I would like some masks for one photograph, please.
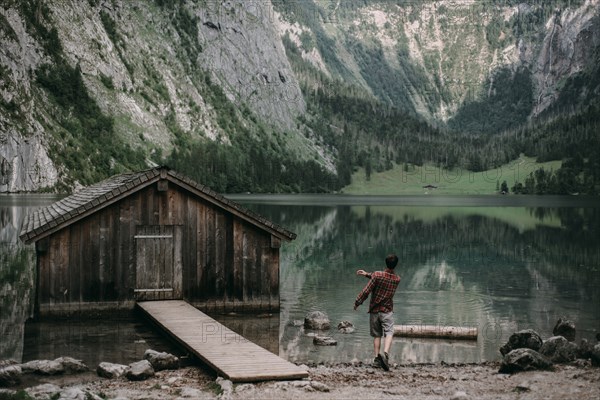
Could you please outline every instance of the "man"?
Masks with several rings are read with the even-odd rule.
[[[389,352],[392,343],[394,326],[393,313],[393,296],[401,278],[394,273],[394,269],[398,263],[398,257],[394,254],[390,254],[385,258],[386,267],[385,271],[377,271],[372,273],[368,273],[361,269],[355,273],[371,279],[355,300],[354,310],[356,310],[371,293],[371,298],[368,312],[370,315],[370,333],[374,340],[374,353],[375,355],[374,364],[380,364],[387,372],[389,369]],[[380,355],[381,337],[384,336],[384,355]]]

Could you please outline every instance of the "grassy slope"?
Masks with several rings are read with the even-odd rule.
[[[441,194],[450,195],[496,194],[496,185],[498,180],[501,184],[505,179],[510,189],[516,181],[523,182],[531,172],[542,167],[547,170],[557,170],[561,165],[562,161],[556,161],[541,163],[537,163],[534,158],[522,157],[497,169],[476,173],[464,170],[455,170],[449,171],[430,165],[426,165],[422,167],[414,167],[410,166],[408,171],[404,171],[403,165],[395,165],[393,169],[379,173],[373,172],[368,182],[363,168],[353,174],[352,183],[341,191],[346,194],[379,195]],[[436,189],[426,189],[422,187],[430,184],[438,187]]]

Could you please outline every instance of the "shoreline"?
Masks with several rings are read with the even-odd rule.
[[[588,362],[555,365],[553,371],[530,371],[513,374],[498,374],[500,362],[488,362],[461,364],[434,363],[394,365],[388,373],[361,363],[312,364],[308,366],[309,378],[295,381],[270,381],[246,384],[234,384],[224,391],[215,373],[200,365],[187,366],[176,370],[158,371],[155,376],[144,381],[132,382],[124,378],[112,379],[100,378],[92,371],[76,375],[52,376],[37,376],[28,383],[25,375],[21,384],[12,390],[23,389],[34,398],[51,398],[52,394],[34,396],[38,387],[52,385],[65,395],[79,392],[92,398],[107,399],[155,399],[160,400],[204,398],[251,399],[340,399],[355,398],[442,399],[566,399],[575,398],[583,400],[596,399],[600,389],[600,368],[590,366]],[[0,399],[5,398],[0,391]]]

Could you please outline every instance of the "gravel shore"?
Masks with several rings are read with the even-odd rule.
[[[600,391],[600,369],[584,363],[577,365],[557,365],[554,371],[532,371],[509,375],[498,373],[499,363],[463,364],[404,365],[395,366],[388,372],[365,365],[334,364],[308,366],[309,378],[301,381],[277,382],[273,381],[254,384],[238,384],[230,386],[228,381],[220,384],[213,372],[193,366],[171,371],[160,371],[154,377],[142,382],[130,382],[123,378],[111,380],[100,378],[93,373],[61,377],[45,377],[22,383],[20,388],[35,398],[49,398],[53,396],[52,391],[60,390],[62,398],[103,399],[155,399],[159,400],[219,398],[228,399],[379,399],[383,398],[398,399],[520,399],[596,400]],[[7,398],[8,392],[3,393],[0,398]]]

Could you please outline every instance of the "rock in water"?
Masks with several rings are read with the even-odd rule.
[[[553,363],[566,363],[576,360],[579,350],[578,346],[574,343],[572,343],[562,336],[553,336],[545,341],[539,350],[541,354],[549,358]]]
[[[553,329],[553,335],[558,336],[562,336],[570,342],[572,342],[575,340],[576,332],[575,324],[571,321],[564,317],[560,317]]]
[[[96,371],[99,377],[104,377],[110,379],[118,378],[125,374],[128,368],[128,366],[120,364],[116,364],[105,362],[101,362],[98,366]]]
[[[552,362],[544,356],[536,351],[526,348],[521,348],[509,352],[503,359],[499,372],[502,373],[513,373],[532,370],[547,370],[552,369]]]
[[[499,349],[502,355],[504,356],[511,352],[512,350],[524,348],[533,350],[537,351],[542,346],[543,342],[539,334],[533,330],[527,329],[512,334],[509,338],[508,342],[503,346]]]
[[[20,366],[16,365],[8,365],[4,367],[0,367],[0,387],[12,386],[17,384],[20,382],[20,378],[22,374],[22,370]]]
[[[330,321],[327,315],[320,311],[311,311],[305,316],[304,323],[304,327],[307,329],[322,330],[326,330],[330,329]]]
[[[60,362],[48,360],[34,360],[23,364],[21,364],[21,368],[24,373],[34,373],[42,375],[55,375],[64,373],[64,367]]]
[[[331,337],[327,336],[315,336],[313,339],[313,344],[323,346],[330,346],[337,345],[337,341]]]
[[[143,361],[136,362],[129,365],[129,369],[127,370],[126,375],[128,379],[134,381],[138,381],[145,380],[153,376],[154,376],[154,371],[150,362],[146,360],[141,360]]]
[[[579,350],[577,358],[585,359],[589,359],[594,346],[586,339],[582,339],[580,343]]]
[[[53,361],[60,363],[63,367],[64,371],[69,374],[75,373],[79,373],[88,371],[89,369],[81,360],[77,360],[73,358],[69,357],[60,357]]]
[[[149,361],[155,371],[166,370],[168,369],[173,370],[179,368],[179,361],[178,357],[168,353],[164,352],[158,352],[154,350],[148,349],[144,355],[144,359]]]
[[[343,321],[339,323],[337,327],[340,332],[346,334],[352,333],[356,330],[355,329],[352,323],[348,321]]]

